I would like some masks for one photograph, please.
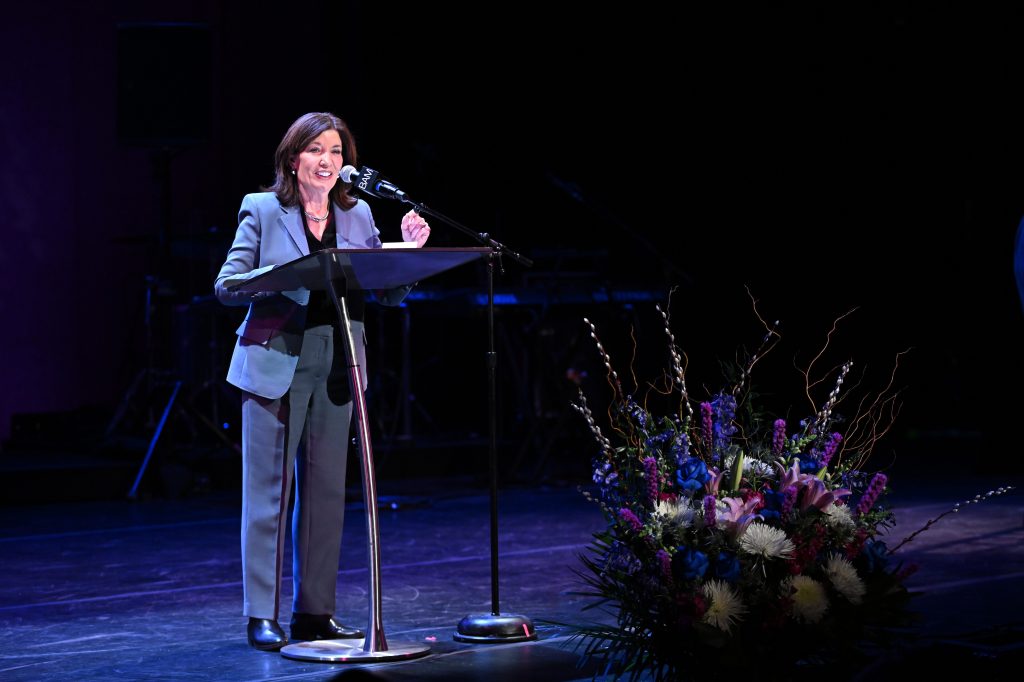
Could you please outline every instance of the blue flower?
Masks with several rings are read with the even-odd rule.
[[[781,512],[785,499],[785,493],[777,492],[769,488],[765,488],[762,492],[765,507],[758,512],[765,521],[779,520],[781,517]]]
[[[698,550],[684,546],[680,546],[672,562],[673,575],[676,580],[692,580],[702,578],[708,570],[709,562],[706,554]]]
[[[733,582],[739,579],[741,568],[740,561],[734,552],[722,551],[718,556],[715,562],[714,569],[714,573],[716,577],[727,582]]]
[[[685,493],[692,495],[702,488],[712,477],[703,461],[696,457],[689,457],[683,461],[676,473],[676,479],[679,486]]]
[[[765,510],[774,511],[777,513],[781,510],[785,500],[785,494],[782,492],[777,492],[766,487],[762,492],[765,505],[765,509],[760,512],[763,514]]]
[[[625,406],[625,410],[628,417],[642,430],[646,431],[649,419],[649,416],[643,408],[633,400],[631,396],[627,396]]]
[[[884,571],[889,561],[889,557],[888,550],[884,542],[879,540],[870,540],[865,545],[863,549],[862,556],[867,565],[867,571],[870,573]]]
[[[678,432],[675,436],[670,449],[671,455],[674,457],[677,464],[681,464],[689,455],[690,442],[688,435],[684,432]]]
[[[820,461],[810,458],[803,458],[799,458],[801,473],[814,474],[821,468]]]
[[[664,445],[672,440],[674,433],[671,429],[667,429],[648,437],[645,441],[645,446],[648,451],[660,451]]]
[[[735,397],[730,394],[718,394],[711,402],[714,418],[714,447],[718,452],[728,447],[731,437],[738,429],[733,423],[737,405]]]
[[[853,491],[862,491],[866,488],[868,480],[868,473],[860,470],[850,470],[843,472],[840,478],[840,483],[841,487],[849,489]]]
[[[593,476],[593,481],[599,485],[604,485],[606,482],[608,474],[612,466],[610,462],[604,462],[602,463],[596,463]]]

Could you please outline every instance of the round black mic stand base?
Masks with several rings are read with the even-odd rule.
[[[289,659],[330,663],[372,663],[417,658],[431,653],[427,645],[411,644],[390,645],[387,650],[365,651],[364,639],[345,639],[343,640],[319,640],[290,644],[279,650],[282,656]]]
[[[534,640],[538,637],[532,622],[528,617],[508,613],[492,614],[471,614],[466,616],[459,622],[456,634],[452,638],[457,641],[472,643],[507,643]]]

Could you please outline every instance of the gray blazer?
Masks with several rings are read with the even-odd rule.
[[[269,295],[233,292],[226,290],[225,280],[239,281],[239,277],[250,278],[309,253],[299,207],[282,206],[273,192],[246,194],[239,209],[237,233],[215,282],[215,295],[225,305],[249,305],[248,314],[237,331],[238,338],[229,367],[227,381],[241,389],[269,399],[279,399],[288,389],[293,378],[302,344],[310,291],[305,289]],[[381,248],[381,242],[369,206],[359,199],[353,208],[344,211],[338,205],[332,205],[338,248]],[[408,286],[385,293],[379,300],[386,305],[398,305],[409,291]],[[359,352],[364,344],[363,334],[353,329]]]

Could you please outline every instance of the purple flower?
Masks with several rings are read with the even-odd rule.
[[[716,499],[715,495],[706,495],[703,500],[704,516],[704,522],[707,527],[714,527],[716,523]]]
[[[653,504],[656,504],[658,500],[660,484],[657,460],[653,457],[648,457],[643,460],[644,473],[647,480],[647,493],[649,501]]]
[[[796,485],[789,485],[783,492],[783,502],[781,506],[781,516],[788,516],[792,510],[796,500],[798,491]]]
[[[707,402],[702,402],[700,406],[702,421],[702,435],[706,446],[710,449],[713,443],[713,418],[712,420],[713,409],[711,403]]]
[[[779,419],[774,422],[773,443],[773,453],[777,456],[781,456],[784,450],[785,446],[786,435],[785,431],[786,427],[786,423],[784,419]]]
[[[639,532],[643,526],[641,522],[634,512],[627,508],[622,508],[618,510],[618,515],[621,521],[628,525],[634,532]]]
[[[832,433],[830,438],[825,447],[821,462],[823,467],[828,465],[832,458],[838,446],[843,439],[842,435],[839,433]]]
[[[672,557],[665,549],[659,549],[655,554],[660,566],[662,576],[666,583],[672,582]]]
[[[887,476],[883,473],[879,472],[874,475],[867,489],[862,496],[857,506],[855,514],[861,516],[869,512],[878,498],[885,488],[887,481]]]

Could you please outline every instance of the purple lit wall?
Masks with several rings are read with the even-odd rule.
[[[1,200],[6,209],[0,263],[0,318],[4,319],[0,359],[0,441],[10,436],[10,419],[13,414],[69,411],[92,405],[111,406],[123,395],[134,375],[145,365],[147,276],[158,276],[167,284],[153,290],[149,321],[160,353],[172,345],[175,311],[192,297],[210,295],[214,271],[234,230],[234,212],[242,195],[270,179],[272,149],[282,130],[314,97],[256,99],[251,93],[285,77],[288,61],[278,64],[267,56],[269,48],[243,49],[247,45],[275,46],[279,29],[291,30],[300,19],[281,22],[242,3],[172,2],[140,3],[109,2],[25,4],[6,10],[0,33],[0,55],[3,59],[0,153],[3,158]],[[217,88],[209,114],[208,139],[181,144],[139,143],[123,139],[118,123],[118,26],[183,22],[209,26],[212,41],[209,63],[211,87]],[[172,196],[167,215],[161,200],[165,191]],[[220,78],[226,68],[232,77]]]
[[[4,63],[2,121],[4,244],[0,254],[0,316],[4,321],[0,391],[0,437],[7,437],[12,413],[70,410],[90,401],[105,402],[123,388],[123,365],[139,337],[131,331],[131,315],[140,308],[136,293],[146,267],[130,239],[143,236],[156,219],[153,186],[145,153],[118,146],[115,127],[114,35],[113,12],[99,3],[93,6],[23,3],[5,11],[0,51]]]

